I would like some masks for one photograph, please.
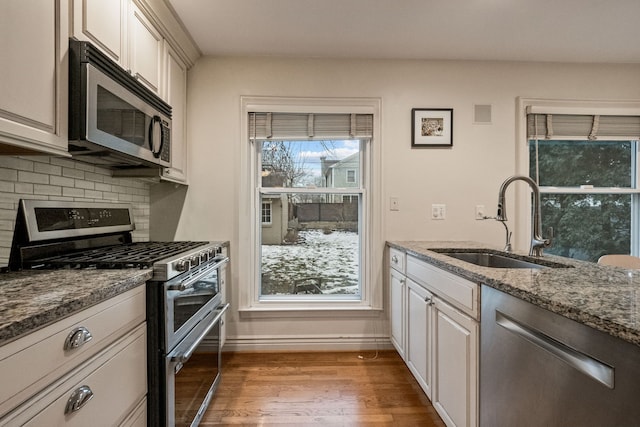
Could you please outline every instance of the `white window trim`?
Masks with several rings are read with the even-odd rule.
[[[588,114],[633,115],[640,115],[640,101],[628,100],[564,100],[517,97],[516,147],[516,174],[528,176],[529,172],[529,151],[527,133],[527,113]],[[514,222],[513,231],[514,239],[513,243],[514,247],[524,251],[528,248],[531,231],[530,216],[531,208],[529,187],[524,185],[516,188],[516,197],[513,205],[523,208],[514,210],[513,218]],[[589,190],[585,189],[566,190],[565,192],[586,193],[637,193],[640,188],[640,182],[636,182],[636,189],[614,189],[617,191],[608,191],[608,189]],[[632,239],[631,246],[632,253],[640,253],[640,239]],[[552,187],[541,187],[541,193],[561,193]],[[638,225],[633,210],[639,208],[632,205],[632,229],[637,229]],[[636,176],[640,181],[640,172]]]
[[[287,97],[263,97],[241,96],[240,141],[240,185],[239,204],[240,208],[238,249],[239,253],[252,254],[242,261],[248,265],[239,269],[239,310],[242,316],[259,317],[280,316],[284,312],[322,312],[328,317],[337,313],[358,312],[383,309],[383,277],[382,264],[384,245],[382,222],[383,205],[382,200],[381,159],[382,145],[380,127],[381,98],[309,98]],[[364,183],[368,192],[367,209],[363,209],[368,230],[363,232],[361,247],[366,262],[361,267],[361,300],[329,301],[280,301],[260,300],[258,288],[259,278],[259,253],[255,250],[260,233],[253,220],[260,194],[254,191],[257,178],[256,151],[249,141],[248,112],[343,113],[372,114],[374,119],[373,126],[373,139],[366,153],[366,166],[371,165],[373,172],[370,178],[370,182]]]

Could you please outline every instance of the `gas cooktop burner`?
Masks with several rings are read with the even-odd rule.
[[[88,268],[107,269],[130,268],[150,268],[157,262],[162,260],[208,244],[208,242],[136,242],[87,250],[31,260],[27,263],[33,268]]]

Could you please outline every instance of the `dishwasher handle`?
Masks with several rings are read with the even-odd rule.
[[[521,323],[497,310],[496,311],[496,323],[502,327],[552,354],[570,366],[609,388],[614,390],[614,368],[599,361],[541,332]]]

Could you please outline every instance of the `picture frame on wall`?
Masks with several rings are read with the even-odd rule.
[[[412,137],[411,148],[452,147],[453,143],[453,108],[412,108]]]

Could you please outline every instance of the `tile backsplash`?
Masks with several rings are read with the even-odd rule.
[[[58,200],[117,203],[126,203],[133,206],[136,229],[133,233],[134,241],[149,240],[150,184],[146,181],[134,178],[113,178],[109,170],[65,158],[42,156],[0,156],[0,266],[6,266],[8,262],[19,199]]]

